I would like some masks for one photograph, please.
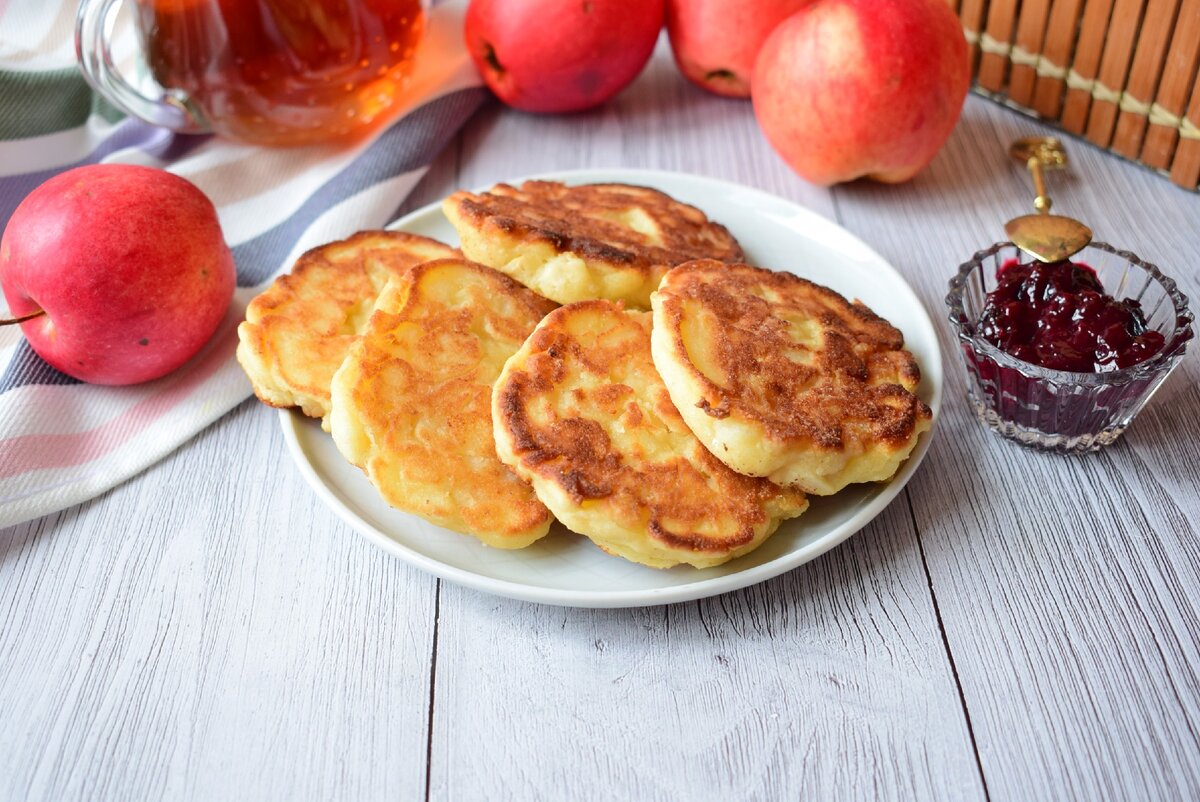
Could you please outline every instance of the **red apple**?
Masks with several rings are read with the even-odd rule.
[[[526,111],[548,113],[581,111],[604,103],[626,86],[641,72],[652,52],[663,22],[663,0],[471,0],[465,19],[465,38],[468,50],[485,83],[506,104]]]
[[[117,385],[148,381],[174,370],[196,353],[214,333],[231,301],[235,280],[235,264],[221,232],[212,202],[190,182],[165,171],[138,166],[115,164],[79,167],[54,176],[30,193],[13,213],[0,241],[0,287],[13,317],[45,312],[20,324],[33,350],[54,367],[85,382]]]
[[[970,79],[968,52],[961,24],[945,0],[818,0],[779,25],[763,45],[757,60],[751,88],[755,114],[767,139],[797,174],[814,183],[827,185],[864,176],[892,184],[908,180],[931,161],[950,134],[960,114]]]
[[[733,97],[749,97],[751,79],[756,57],[762,44],[776,26],[813,0],[666,0],[666,23],[675,60],[681,71],[692,82],[716,94]]]

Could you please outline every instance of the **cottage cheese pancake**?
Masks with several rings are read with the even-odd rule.
[[[598,184],[570,186],[555,182],[527,181],[518,188],[501,183],[482,195],[459,190],[444,201],[443,210],[460,235],[464,255],[508,274],[540,294],[561,303],[592,299],[622,300],[634,307],[648,310],[650,294],[670,267],[690,259],[709,258],[732,261],[743,259],[739,244],[723,226],[710,220],[699,210],[656,190],[621,184]]]
[[[851,303],[833,291],[784,272],[699,259],[670,271],[653,297],[653,358],[674,402],[696,436],[724,463],[740,473],[762,477],[815,494],[831,494],[851,483],[887,480],[910,453],[921,433],[931,428],[931,410],[914,394],[921,378],[914,357],[903,348],[903,334],[859,302]]]
[[[260,400],[274,407],[299,407],[307,416],[322,417],[329,413],[329,384],[352,342],[364,328],[376,298],[387,280],[427,260],[458,256],[458,252],[437,241],[401,232],[363,231],[347,239],[316,248],[301,255],[290,273],[280,276],[247,306],[246,320],[240,325],[237,357]]]
[[[683,423],[653,365],[650,353],[650,313],[630,313],[610,301],[588,301],[565,306],[548,315],[504,368],[491,397],[496,444],[500,458],[531,482],[538,496],[565,526],[590,538],[606,551],[649,566],[666,568],[683,562],[700,568],[718,565],[758,547],[784,520],[801,514],[808,505],[802,492],[783,489],[764,479],[738,475],[713,457]]]
[[[552,518],[527,484],[497,458],[493,440],[490,401],[492,386],[504,364],[554,305],[494,270],[460,259],[426,262],[385,286],[363,334],[352,346],[332,382],[331,432],[338,448],[350,462],[362,468],[388,504],[499,548],[521,548],[546,535]]]

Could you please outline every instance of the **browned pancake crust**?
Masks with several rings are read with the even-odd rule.
[[[301,406],[306,415],[321,417],[328,412],[329,382],[361,328],[354,320],[365,322],[376,297],[389,277],[402,275],[412,267],[430,259],[460,255],[458,251],[432,239],[398,231],[369,230],[311,249],[300,256],[289,273],[283,275],[247,305],[246,321],[238,328],[242,342],[239,353],[259,400],[274,407]]]
[[[334,381],[333,434],[344,456],[364,469],[387,503],[454,530],[474,535],[490,545],[505,548],[522,547],[545,534],[551,518],[528,485],[496,457],[491,420],[491,388],[506,359],[524,342],[536,324],[557,306],[495,270],[461,259],[444,259],[422,263],[383,290],[366,331],[353,347]]]
[[[836,292],[786,272],[776,272],[747,265],[701,260],[688,263],[672,274],[671,292],[660,294],[676,347],[682,348],[679,331],[684,301],[693,301],[715,316],[721,325],[713,334],[723,381],[719,386],[690,365],[691,374],[708,392],[697,405],[713,418],[724,418],[734,411],[761,424],[772,439],[787,442],[801,442],[836,450],[843,449],[848,434],[860,442],[900,445],[909,441],[919,423],[931,419],[931,409],[913,393],[920,381],[920,370],[911,353],[903,349],[903,334],[860,302],[850,302]],[[824,346],[808,351],[810,362],[805,365],[786,356],[798,348],[786,331],[785,314],[811,319],[823,330]],[[772,295],[770,304],[759,294],[765,288]],[[880,382],[880,377],[899,377],[899,382]]]
[[[571,186],[556,182],[529,180],[518,188],[502,183],[479,195],[462,190],[450,196],[449,202],[457,204],[463,216],[477,226],[491,227],[504,234],[548,243],[559,252],[574,252],[584,258],[640,270],[649,275],[660,268],[703,257],[735,262],[745,258],[740,246],[724,226],[709,220],[703,212],[654,189],[624,184],[594,184]],[[655,234],[641,232],[615,221],[632,208],[646,209],[658,229]]]
[[[522,350],[531,353],[523,368],[501,379],[493,402],[507,430],[512,452],[525,470],[559,486],[577,506],[602,500],[605,519],[628,531],[645,531],[651,541],[694,555],[726,556],[762,537],[769,510],[786,509],[788,518],[805,508],[803,493],[782,489],[768,480],[737,474],[713,457],[691,434],[654,369],[650,353],[650,313],[628,313],[611,301],[587,301],[560,308],[533,333]],[[643,429],[669,432],[676,446],[668,452],[646,452],[636,447],[616,448],[615,435]],[[594,312],[608,320],[609,330],[582,337],[558,328],[558,319]],[[531,419],[530,411],[562,400],[564,383],[573,383],[581,373],[590,381],[568,392],[565,406],[556,410],[548,426]],[[638,393],[618,378],[647,388]]]

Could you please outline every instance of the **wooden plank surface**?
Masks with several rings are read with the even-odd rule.
[[[1194,799],[1200,797],[1200,743],[1193,725],[1200,717],[1200,547],[1197,542],[1200,514],[1200,415],[1199,368],[1193,353],[1119,445],[1100,455],[1062,458],[999,443],[976,423],[963,399],[964,387],[956,361],[948,364],[947,404],[927,463],[910,484],[910,493],[992,799]],[[930,170],[905,188],[852,185],[834,191],[843,224],[871,242],[909,277],[931,308],[940,311],[947,277],[975,244],[1002,238],[1001,220],[1023,212],[1032,195],[1023,169],[1003,156],[1008,141],[1049,129],[984,103],[971,103],[952,141]],[[1073,171],[1049,178],[1056,213],[1080,216],[1102,239],[1132,250],[1177,277],[1188,295],[1197,298],[1200,242],[1184,233],[1200,225],[1200,198],[1088,146],[1067,140]],[[938,225],[946,218],[945,195],[962,204],[952,229]],[[916,248],[909,230],[936,228],[939,233]],[[940,331],[949,360],[958,360],[945,327]],[[992,191],[977,193],[977,180]]]
[[[424,793],[434,580],[374,548],[331,515],[289,464],[274,412],[249,401],[146,474],[78,508],[0,533],[0,800],[415,799]]]
[[[760,588],[708,601],[648,611],[566,611],[493,599],[442,584],[431,762],[431,798],[579,799],[605,788],[637,789],[638,799],[829,798],[856,788],[887,799],[981,799],[982,785],[930,596],[907,504],[897,502],[851,546]],[[769,148],[756,129],[750,104],[712,97],[681,81],[664,53],[613,108],[566,118],[536,118],[489,109],[476,119],[465,137],[459,184],[470,186],[524,174],[583,166],[661,167],[738,180],[789,197],[832,217],[831,193],[797,180]],[[538,755],[518,772],[506,771],[515,750]],[[479,737],[480,730],[504,734],[499,740]],[[488,635],[502,621],[503,637]]]
[[[634,610],[571,610],[500,600],[442,583],[429,796],[435,799],[546,799],[635,798],[639,800],[821,799],[978,800],[985,798],[952,673],[947,662],[907,504],[898,499],[880,519],[826,557],[762,585],[702,602]]]
[[[1067,459],[1028,451],[990,437],[970,416],[947,330],[939,328],[948,360],[946,402],[931,453],[908,490],[862,533],[815,562],[754,588],[696,603],[629,611],[564,610],[495,598],[437,581],[370,546],[323,507],[291,464],[273,413],[250,401],[153,469],[89,504],[0,532],[0,799],[764,799],[1183,799],[1200,797],[1200,678],[1198,437],[1200,372],[1193,353],[1121,444],[1102,455]],[[1033,196],[1025,175],[1003,155],[1009,139],[1043,129],[979,98],[970,98],[960,128],[929,170],[902,187],[857,183],[826,191],[796,179],[758,133],[749,104],[709,96],[680,79],[661,49],[651,69],[617,102],[592,114],[546,118],[487,108],[440,158],[405,209],[455,189],[557,168],[629,166],[693,171],[767,189],[841,221],[898,266],[939,321],[947,277],[974,249],[1001,236],[1003,220],[1026,210]],[[1200,198],[1086,145],[1069,141],[1075,172],[1050,178],[1057,209],[1090,222],[1099,237],[1131,248],[1178,276],[1193,298],[1200,294]]]

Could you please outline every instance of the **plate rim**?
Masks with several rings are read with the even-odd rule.
[[[759,196],[770,203],[785,203],[802,223],[833,230],[889,270],[903,286],[928,329],[934,360],[922,360],[923,380],[932,379],[929,403],[932,413],[930,430],[922,434],[916,448],[883,490],[846,521],[822,535],[816,541],[761,564],[727,574],[658,588],[603,591],[547,588],[484,575],[437,560],[395,540],[355,512],[319,475],[300,438],[300,430],[310,419],[292,409],[279,409],[279,421],[290,456],[313,491],[337,516],[373,544],[405,562],[436,577],[477,590],[514,599],[551,605],[593,609],[641,607],[677,603],[723,594],[775,578],[813,560],[849,539],[882,513],[900,495],[925,458],[938,426],[944,388],[944,357],[933,319],[904,275],[874,249],[843,226],[795,202],[755,187],[699,174],[666,170],[616,167],[554,170],[493,182],[515,184],[527,180],[561,180],[567,183],[604,182],[636,183],[644,177],[643,186],[657,188],[654,178],[690,181]],[[389,230],[401,230],[414,219],[440,213],[442,200],[437,200],[413,210],[383,226]],[[924,375],[934,370],[934,378]]]

